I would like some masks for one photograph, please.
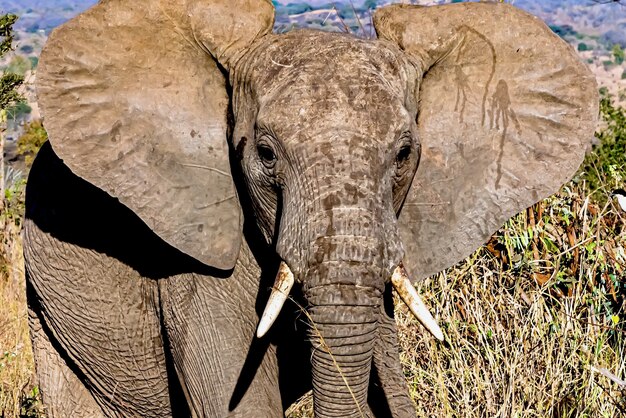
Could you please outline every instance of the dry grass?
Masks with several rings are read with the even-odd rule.
[[[587,233],[573,242],[567,241],[566,232],[561,235],[563,246],[539,261],[534,258],[532,237],[525,253],[515,248],[518,237],[512,231],[532,231],[540,244],[549,224],[542,222],[531,228],[528,214],[519,215],[500,232],[498,241],[503,242],[507,254],[522,257],[508,265],[501,260],[505,255],[483,248],[459,266],[422,284],[421,289],[444,327],[447,344],[438,344],[421,330],[402,305],[398,310],[402,359],[412,395],[417,405],[418,417],[616,417],[626,413],[625,389],[606,376],[624,377],[626,373],[626,344],[622,295],[613,300],[608,286],[595,282],[603,273],[597,252],[579,251],[578,258],[564,263],[565,256],[592,242],[606,247],[615,243],[621,266],[625,265],[624,252],[626,237],[624,230],[617,235],[607,225],[606,218],[623,224],[626,220],[608,210],[594,218],[586,217],[584,209],[573,213],[573,222],[580,221]],[[553,205],[564,199],[562,195],[547,202]],[[575,272],[571,268],[578,261],[581,267]],[[539,270],[538,265],[550,266]],[[605,368],[605,375],[597,372]]]
[[[20,223],[21,215],[16,216],[15,210],[21,211],[20,203],[23,199],[23,184],[16,184],[9,191],[17,191],[18,195],[13,195],[0,214],[0,416],[8,418],[19,417],[36,417],[38,389],[34,383],[33,362],[27,320],[23,259],[20,234]],[[12,203],[18,202],[17,209]]]

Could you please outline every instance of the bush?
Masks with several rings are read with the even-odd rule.
[[[575,31],[571,25],[551,25],[549,26],[551,30],[562,38],[566,37],[567,36],[576,36],[577,32]]]
[[[40,120],[34,120],[25,127],[25,133],[19,138],[17,143],[18,149],[18,154],[24,156],[27,167],[31,166],[35,156],[41,147],[47,140],[47,133]]]
[[[596,199],[601,203],[605,202],[608,195],[612,189],[623,188],[626,174],[626,114],[623,108],[614,106],[612,100],[607,94],[601,98],[600,107],[600,114],[606,127],[596,134],[599,143],[586,158],[582,168],[583,176],[591,194],[597,193]]]
[[[31,68],[31,64],[29,60],[23,57],[18,55],[13,58],[10,62],[8,66],[6,71],[12,73],[16,74],[20,76],[24,76]]]
[[[24,101],[19,101],[19,102],[7,108],[7,119],[18,120],[26,115],[31,113],[32,109],[28,103]]]
[[[285,10],[289,15],[300,14],[311,11],[314,9],[309,5],[305,3],[290,3],[285,6]]]
[[[29,54],[33,53],[34,49],[33,46],[29,45],[24,45],[20,47],[20,51],[25,54]]]
[[[31,69],[35,70],[37,68],[39,60],[39,58],[35,56],[29,56],[28,59],[30,62]]]
[[[616,65],[620,65],[624,62],[624,58],[625,56],[624,51],[619,44],[615,44],[612,49],[612,53],[614,57]]]

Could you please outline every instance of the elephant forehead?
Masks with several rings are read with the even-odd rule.
[[[407,90],[406,66],[400,55],[386,44],[376,41],[359,39],[345,35],[310,31],[297,31],[286,35],[275,36],[258,55],[249,77],[258,99],[259,107],[259,120],[272,125],[274,130],[284,130],[283,134],[287,136],[294,132],[306,132],[311,135],[317,132],[348,126],[362,135],[383,138],[394,136],[407,127],[410,119],[404,103]]]
[[[350,91],[346,93],[338,85],[328,84],[304,86],[290,89],[277,95],[261,104],[258,116],[258,123],[271,126],[272,130],[284,137],[288,137],[295,133],[311,136],[324,132],[341,130],[364,136],[370,136],[382,140],[399,135],[409,127],[411,120],[400,99],[380,89],[353,84],[342,88]]]
[[[276,35],[266,40],[253,56],[249,75],[258,95],[272,95],[278,90],[283,90],[287,86],[311,86],[314,94],[315,86],[331,84],[340,89],[347,95],[354,94],[344,89],[351,87],[360,88],[371,86],[378,86],[397,96],[406,92],[406,63],[402,54],[394,46],[375,40],[365,40],[342,34],[302,30],[291,32],[285,35]]]

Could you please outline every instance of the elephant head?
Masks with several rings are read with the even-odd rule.
[[[391,283],[434,335],[444,337],[409,283],[453,265],[476,249],[510,216],[556,191],[579,167],[596,123],[597,95],[594,78],[570,49],[539,20],[507,4],[468,3],[425,8],[397,5],[378,10],[374,19],[378,40],[365,40],[342,34],[304,30],[272,35],[273,7],[269,0],[144,0],[140,1],[105,0],[53,33],[44,52],[38,74],[38,91],[53,149],[74,173],[109,193],[135,212],[164,241],[205,264],[224,271],[234,268],[242,241],[242,198],[249,202],[243,216],[256,224],[264,242],[282,259],[277,281],[258,329],[260,338],[270,328],[294,282],[301,284],[311,322],[313,381],[316,417],[368,416],[368,384],[374,366],[393,415],[411,414],[408,394],[395,391],[402,378],[389,306]]]

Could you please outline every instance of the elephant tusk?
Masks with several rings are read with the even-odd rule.
[[[268,331],[278,316],[294,284],[294,276],[290,269],[285,262],[281,262],[277,275],[276,280],[267,304],[258,326],[256,335],[259,338],[263,337]]]
[[[408,306],[412,313],[431,334],[440,341],[444,340],[443,332],[440,328],[424,303],[419,296],[416,290],[411,283],[407,273],[401,263],[395,270],[391,280],[394,287],[402,299]]]

